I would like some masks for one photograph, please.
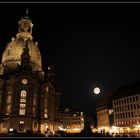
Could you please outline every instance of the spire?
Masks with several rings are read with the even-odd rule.
[[[17,34],[17,38],[24,38],[25,40],[30,39],[32,40],[32,30],[33,26],[32,21],[29,19],[28,14],[29,14],[28,7],[25,12],[26,12],[26,15],[23,17],[21,19],[18,23],[19,25],[19,30]]]
[[[28,17],[29,10],[30,9],[26,8],[26,17]]]
[[[31,21],[29,17],[29,8],[26,8],[25,15],[22,19],[27,19]]]
[[[30,69],[30,58],[28,45],[28,41],[25,42],[25,47],[23,48],[23,52],[21,56],[21,67],[25,70]]]

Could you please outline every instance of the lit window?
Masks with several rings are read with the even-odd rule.
[[[19,111],[19,115],[25,115],[25,109],[20,109]]]
[[[11,112],[11,105],[7,105],[6,112],[9,113]]]
[[[12,132],[13,130],[13,128],[10,128],[9,131]]]
[[[20,99],[20,102],[25,103],[26,101],[26,99]]]
[[[50,91],[49,90],[48,85],[46,88],[46,92]]]
[[[27,92],[24,90],[22,90],[21,93],[21,98],[26,98],[26,96]]]
[[[47,118],[49,116],[46,114],[44,114],[44,117]]]
[[[109,114],[110,116],[113,112],[113,109],[109,109]]]
[[[20,121],[20,124],[24,124],[24,121]]]
[[[8,95],[7,98],[7,103],[11,103],[11,95]]]
[[[26,106],[26,104],[20,104],[20,108],[25,108]]]

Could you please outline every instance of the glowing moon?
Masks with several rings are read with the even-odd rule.
[[[99,94],[100,93],[100,89],[97,87],[95,87],[94,90],[93,90],[95,94]]]

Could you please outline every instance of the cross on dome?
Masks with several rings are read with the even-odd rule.
[[[26,15],[28,18],[29,11],[28,7],[27,9],[26,7]]]

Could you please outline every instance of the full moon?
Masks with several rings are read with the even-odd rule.
[[[95,87],[94,90],[93,90],[95,94],[99,94],[100,93],[100,89],[97,87]]]

